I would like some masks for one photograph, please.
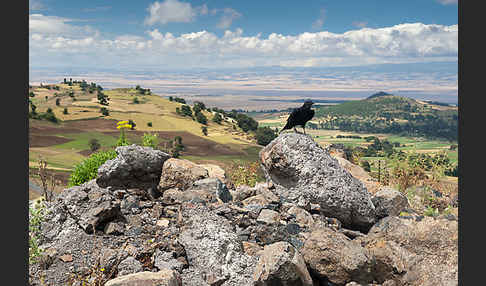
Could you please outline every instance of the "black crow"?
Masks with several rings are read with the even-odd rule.
[[[315,112],[311,108],[312,104],[314,103],[310,100],[306,100],[303,105],[303,106],[295,109],[291,112],[287,120],[287,122],[285,126],[280,132],[284,130],[294,128],[294,132],[300,133],[296,130],[295,126],[299,126],[298,125],[302,127],[305,135],[305,124],[310,120],[313,118]]]

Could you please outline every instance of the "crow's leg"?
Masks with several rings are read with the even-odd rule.
[[[305,130],[305,126],[301,127],[303,128],[304,135],[306,135]]]
[[[294,128],[293,126],[294,132],[299,133],[296,129],[295,125]]]

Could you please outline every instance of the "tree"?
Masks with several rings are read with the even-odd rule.
[[[169,101],[173,102],[172,101],[175,99],[171,96],[169,96]]]
[[[207,125],[207,119],[205,115],[200,112],[199,112],[197,113],[196,114],[196,120],[200,123],[206,125]]]
[[[31,97],[35,97],[35,93],[31,91],[30,93],[29,91],[29,96]]]
[[[68,109],[66,106],[63,111],[63,114],[67,115],[68,113]]]
[[[193,116],[192,111],[190,107],[191,106],[186,105],[182,105],[180,111],[181,115],[184,116],[188,116],[192,117]]]
[[[138,97],[134,97],[133,99],[133,103],[135,104],[139,104],[140,103]]]
[[[248,132],[250,130],[254,131],[256,130],[258,126],[258,122],[256,121],[252,118],[244,114],[237,113],[236,118],[238,125],[244,132]]]
[[[274,130],[269,127],[265,126],[267,127],[259,127],[256,132],[255,137],[256,135],[257,143],[260,145],[265,146],[267,145],[274,139],[278,136],[275,132]]]
[[[361,163],[361,167],[367,172],[371,172],[371,168],[370,163],[366,160],[362,160]]]
[[[97,98],[100,104],[103,105],[109,105],[108,102],[109,99],[107,95],[106,95],[100,90],[99,89],[97,96]]]
[[[103,107],[101,107],[100,112],[103,114],[101,115],[108,116],[109,114],[109,112],[107,108]]]
[[[45,96],[45,100],[48,101],[48,96]]]
[[[213,115],[212,121],[216,123],[221,124],[221,123],[223,119],[218,111],[214,116]]]
[[[94,138],[89,141],[90,150],[93,152],[99,149],[101,146],[98,140]]]
[[[152,122],[148,122],[147,125],[148,127],[152,127]]]
[[[206,136],[208,135],[208,131],[206,126],[202,126],[201,129],[202,129],[202,133]]]
[[[55,106],[59,106],[60,104],[60,98],[56,98],[55,104],[57,105]]]

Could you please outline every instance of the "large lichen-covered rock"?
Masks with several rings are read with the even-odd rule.
[[[171,158],[164,162],[159,185],[162,190],[166,190],[172,188],[177,188],[183,191],[192,187],[194,182],[203,179],[210,177],[208,171],[203,167],[196,164],[188,160],[182,159]]]
[[[273,191],[285,201],[295,203],[301,208],[313,204],[319,204],[321,213],[326,216],[338,218],[347,228],[367,231],[375,221],[375,209],[370,194],[362,183],[341,166],[336,159],[330,156],[328,152],[316,143],[310,136],[296,133],[285,133],[280,135],[259,152],[260,160],[268,183],[274,187]]]
[[[115,159],[107,160],[98,170],[98,176],[96,181],[99,186],[104,188],[111,187],[114,189],[126,189],[130,188],[149,189],[157,186],[160,180],[163,165],[166,160],[171,156],[159,150],[155,150],[150,147],[144,147],[135,145],[117,147],[116,151],[118,155]]]
[[[252,285],[253,278],[251,277],[258,258],[245,254],[238,236],[234,231],[229,221],[223,217],[217,215],[202,205],[195,205],[185,204],[182,209],[184,227],[179,236],[179,241],[183,246],[186,252],[190,267],[182,272],[183,285],[222,285],[227,286],[248,285]]]
[[[303,248],[300,250],[307,264],[320,281],[327,279],[331,282],[341,285],[353,281],[365,284],[373,282],[373,269],[375,261],[371,253],[357,242],[350,239],[344,235],[329,228],[320,228],[313,231],[305,242]]]

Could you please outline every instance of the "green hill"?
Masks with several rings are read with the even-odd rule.
[[[444,106],[440,106],[405,97],[398,96],[382,93],[377,93],[363,100],[352,101],[330,106],[317,106],[315,118],[320,123],[311,125],[310,127],[326,129],[336,129],[344,131],[400,134],[410,136],[422,136],[430,138],[437,138],[446,139],[452,141],[457,141],[458,131],[458,112],[456,107]]]

